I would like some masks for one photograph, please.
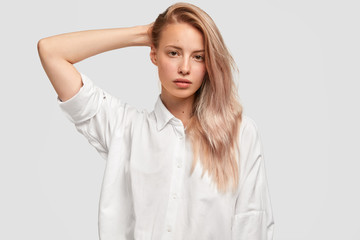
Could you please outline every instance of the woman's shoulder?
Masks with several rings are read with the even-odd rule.
[[[251,117],[247,115],[243,114],[242,115],[242,119],[240,127],[240,139],[244,138],[256,138],[258,135],[258,126],[255,120]]]
[[[244,129],[246,127],[256,129],[258,128],[257,125],[256,121],[251,117],[245,114],[242,114],[242,122],[241,124]]]

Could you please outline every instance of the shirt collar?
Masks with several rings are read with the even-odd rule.
[[[154,110],[156,118],[157,123],[156,121],[157,130],[159,131],[163,129],[168,122],[169,122],[173,125],[182,125],[182,124],[181,120],[177,119],[166,107],[162,101],[160,95],[162,94],[159,94],[157,100],[155,104]]]

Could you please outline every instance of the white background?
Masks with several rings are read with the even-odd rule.
[[[212,1],[192,1],[204,9],[215,21],[238,65],[240,72],[239,91],[245,113],[254,119],[260,131],[263,141],[267,172],[275,220],[275,239],[280,240],[351,240],[360,239],[359,217],[360,211],[359,176],[360,158],[357,150],[360,146],[359,81],[360,47],[360,5],[358,1],[334,1],[330,0]],[[65,117],[57,105],[56,94],[41,65],[37,51],[37,41],[44,37],[69,32],[93,29],[135,26],[150,23],[174,1],[95,1],[75,0],[49,1],[42,0],[26,1],[3,2],[0,12],[1,36],[0,52],[1,68],[1,103],[0,220],[0,239],[75,240],[84,239],[93,240],[98,239],[97,214],[100,191],[105,162],[96,151]],[[76,68],[88,76],[99,86],[108,92],[141,109],[152,111],[160,88],[156,67],[150,61],[148,47],[132,47],[112,51],[97,55],[76,64]]]

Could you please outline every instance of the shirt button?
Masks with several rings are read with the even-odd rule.
[[[173,231],[172,230],[171,226],[168,226],[167,231],[169,232]]]
[[[177,195],[175,194],[174,193],[172,197],[174,198],[172,199],[175,199],[177,198]]]
[[[179,162],[177,165],[178,168],[181,168],[182,166],[181,162],[180,164]]]

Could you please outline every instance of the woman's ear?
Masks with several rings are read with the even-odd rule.
[[[153,64],[157,66],[156,51],[156,47],[155,49],[154,45],[151,45],[150,58]]]

